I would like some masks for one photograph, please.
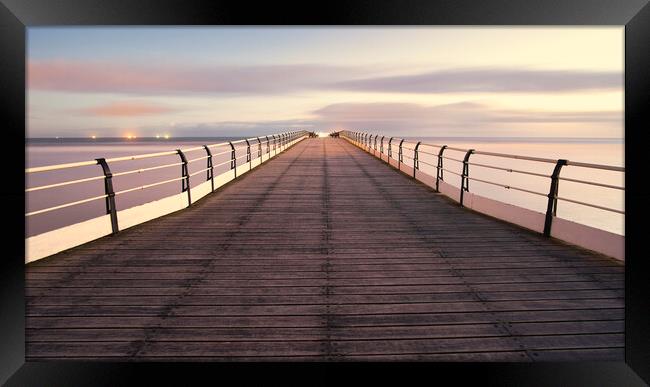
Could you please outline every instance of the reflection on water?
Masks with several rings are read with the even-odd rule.
[[[492,139],[423,138],[422,142],[468,149],[549,158],[618,166],[624,166],[624,144],[622,140],[573,140],[523,139],[500,141]],[[28,167],[124,156],[165,151],[227,141],[223,138],[156,141],[127,141],[101,142],[86,140],[71,141],[67,140],[30,142],[26,145],[26,159]],[[105,214],[105,205],[103,199],[91,202],[29,217],[26,223],[26,235],[30,236]],[[32,211],[104,194],[103,180],[96,180],[72,185],[28,193],[26,197],[26,212]],[[624,234],[624,215],[567,202],[559,201],[557,216],[620,234]],[[624,191],[564,181],[560,181],[559,196],[620,210],[624,210]],[[548,195],[550,179],[470,165],[470,177],[534,191]],[[470,191],[494,199],[542,212],[546,209],[547,198],[470,180]],[[113,181],[115,192],[181,176],[181,165],[172,165],[165,168],[115,177]],[[116,201],[118,211],[181,192],[181,181],[170,183],[117,196]],[[87,177],[102,176],[102,171],[98,165],[43,173],[34,173],[26,176],[27,188]],[[555,164],[525,161],[477,155],[471,155],[470,162],[550,175]],[[567,166],[562,169],[561,176],[624,187],[624,173]],[[110,163],[112,172],[116,173],[166,164],[176,164],[180,162],[178,155]],[[438,147],[420,145],[420,170],[435,176]],[[230,145],[211,148],[216,175],[229,169]],[[206,168],[205,150],[197,150],[186,155],[188,160],[199,159],[189,164],[189,172],[193,173]],[[459,174],[462,170],[462,163],[445,158],[444,168]],[[412,163],[414,143],[404,142],[404,163]],[[236,145],[238,164],[246,162],[246,143]],[[460,176],[445,172],[444,180],[456,187],[460,187]],[[206,180],[208,173],[200,173],[190,178],[192,188]],[[446,150],[444,154],[450,158],[462,160],[465,152]],[[258,146],[256,141],[250,145],[253,157],[257,156]],[[266,152],[265,138],[262,138],[262,151]],[[387,139],[383,146],[387,153]],[[397,157],[397,146],[392,149]]]

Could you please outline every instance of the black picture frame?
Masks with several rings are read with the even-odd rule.
[[[187,383],[189,377],[208,376],[207,383],[224,381],[225,364],[151,363],[25,362],[24,313],[24,168],[26,28],[32,26],[82,25],[412,25],[625,25],[625,153],[626,179],[625,362],[613,363],[576,362],[572,363],[504,364],[401,364],[398,373],[393,363],[372,367],[374,377],[396,376],[399,380],[416,374],[431,382],[450,376],[456,384],[475,378],[485,385],[642,385],[650,382],[650,354],[648,350],[650,322],[648,264],[644,252],[644,225],[650,217],[650,195],[644,189],[643,169],[648,112],[650,108],[650,32],[650,7],[647,0],[555,0],[542,2],[534,0],[446,1],[331,1],[319,3],[267,2],[255,4],[218,1],[130,0],[2,0],[0,36],[2,51],[0,57],[2,125],[4,129],[0,158],[3,174],[0,192],[3,226],[0,293],[2,307],[0,316],[0,382],[9,385],[130,385],[135,374],[155,374],[167,382]],[[279,372],[295,374],[296,366],[263,366],[263,372],[246,372],[244,365],[230,365],[226,370],[239,382],[252,376],[267,380]],[[315,373],[317,383],[327,382],[327,373]]]

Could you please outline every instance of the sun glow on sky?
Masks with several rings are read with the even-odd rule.
[[[112,28],[28,27],[28,137],[41,137],[138,136],[168,138],[167,129],[179,137],[200,136],[259,135],[290,127],[328,133],[332,127],[385,133],[389,135],[482,136],[623,137],[623,92],[624,28],[620,27],[439,27],[375,28],[339,27],[325,28],[157,27]],[[123,127],[133,128],[124,134]]]

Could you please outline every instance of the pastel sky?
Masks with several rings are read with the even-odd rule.
[[[104,137],[169,135],[173,137],[255,135],[298,129],[329,131],[337,129],[361,130],[399,136],[562,137],[623,137],[624,27],[613,27],[285,27],[127,27],[29,27],[27,43],[28,137]]]

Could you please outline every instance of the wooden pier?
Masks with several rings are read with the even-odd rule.
[[[624,360],[624,263],[468,210],[340,138],[308,139],[183,210],[26,265],[26,359],[215,360],[365,360],[506,361]]]

